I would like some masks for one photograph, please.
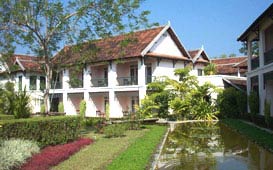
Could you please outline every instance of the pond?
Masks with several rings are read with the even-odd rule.
[[[157,169],[162,170],[209,170],[213,169],[220,170],[273,170],[273,154],[250,141],[245,137],[227,127],[227,126],[220,123],[212,122],[198,122],[196,123],[191,123],[177,124],[174,130],[169,133],[162,151],[156,166]]]

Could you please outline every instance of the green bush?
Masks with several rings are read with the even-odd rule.
[[[250,110],[250,114],[253,120],[255,118],[253,117],[259,113],[259,98],[257,92],[251,91],[249,96],[248,97],[249,104]]]
[[[228,88],[224,90],[223,91],[223,92],[218,95],[217,100],[217,104],[219,108],[221,116],[225,117],[236,118],[237,118],[246,113],[247,105],[247,100],[246,102],[247,97],[245,93],[237,90],[234,88]]]
[[[43,105],[45,104],[41,105],[40,110],[41,113],[45,113],[45,105]]]
[[[83,99],[80,103],[80,109],[79,113],[80,111],[80,115],[83,119],[85,117],[86,107],[86,101],[84,100]]]
[[[109,125],[104,128],[104,131],[105,137],[111,138],[112,137],[120,137],[124,136],[126,129],[126,125],[124,124],[112,124],[114,125]]]
[[[63,113],[64,111],[64,106],[63,102],[60,102],[58,105],[58,112]]]
[[[14,116],[16,119],[23,118],[29,118],[31,113],[31,109],[29,105],[30,101],[30,97],[27,95],[26,90],[25,88],[23,91],[19,91],[15,96],[14,107],[13,112]]]
[[[23,164],[26,160],[27,158],[31,157],[32,154],[38,153],[40,149],[39,149],[38,145],[34,142],[26,140],[14,139],[10,140],[9,140],[1,142],[0,147],[0,170],[8,170],[15,169],[19,168],[21,164]]]
[[[98,125],[99,124],[100,124],[105,121],[105,118],[99,117],[85,117],[84,121],[84,125],[88,127],[94,127]]]
[[[269,126],[270,122],[271,112],[270,114],[271,103],[266,100],[265,99],[264,108],[264,116],[266,125]]]
[[[80,118],[75,116],[58,116],[56,117],[37,117],[29,119],[8,120],[3,122],[0,129],[0,138],[5,139],[17,138],[38,141],[39,145],[43,147],[49,145],[54,145],[63,143],[67,143],[69,141],[74,140],[78,137],[79,133],[80,125]]]

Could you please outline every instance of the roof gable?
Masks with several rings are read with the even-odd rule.
[[[210,61],[210,60],[203,47],[203,45],[200,49],[192,50],[189,51],[189,53],[194,64],[195,63],[201,63],[199,62],[205,63],[209,63]]]

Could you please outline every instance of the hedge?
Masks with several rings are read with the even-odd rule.
[[[42,147],[50,145],[62,144],[74,140],[78,137],[80,128],[80,117],[72,116],[59,116],[57,117],[42,117],[36,118],[8,120],[1,123],[0,132],[0,138],[4,139],[17,138],[24,139],[33,140],[37,141],[40,146]]]

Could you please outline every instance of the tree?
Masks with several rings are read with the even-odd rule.
[[[252,41],[252,50],[251,48],[252,52],[252,55],[258,56],[259,54],[259,48],[258,41],[254,41],[253,43]],[[247,50],[248,52],[247,48],[247,44],[246,43],[242,43],[242,46],[239,50],[240,53],[246,55],[247,55]]]
[[[213,63],[209,63],[204,69],[205,75],[212,75],[216,74],[217,70],[216,65]]]
[[[51,85],[52,76],[52,72],[54,65],[51,59],[55,53],[59,50],[61,46],[71,44],[78,44],[87,40],[93,40],[99,38],[104,38],[115,34],[138,29],[142,27],[149,27],[147,16],[150,11],[136,12],[144,0],[73,0],[66,2],[59,0],[19,0],[0,0],[0,9],[1,13],[0,20],[0,49],[3,56],[10,56],[14,51],[14,47],[20,44],[36,54],[44,60],[44,69],[47,83],[44,96],[45,110],[48,111],[49,90]]]

